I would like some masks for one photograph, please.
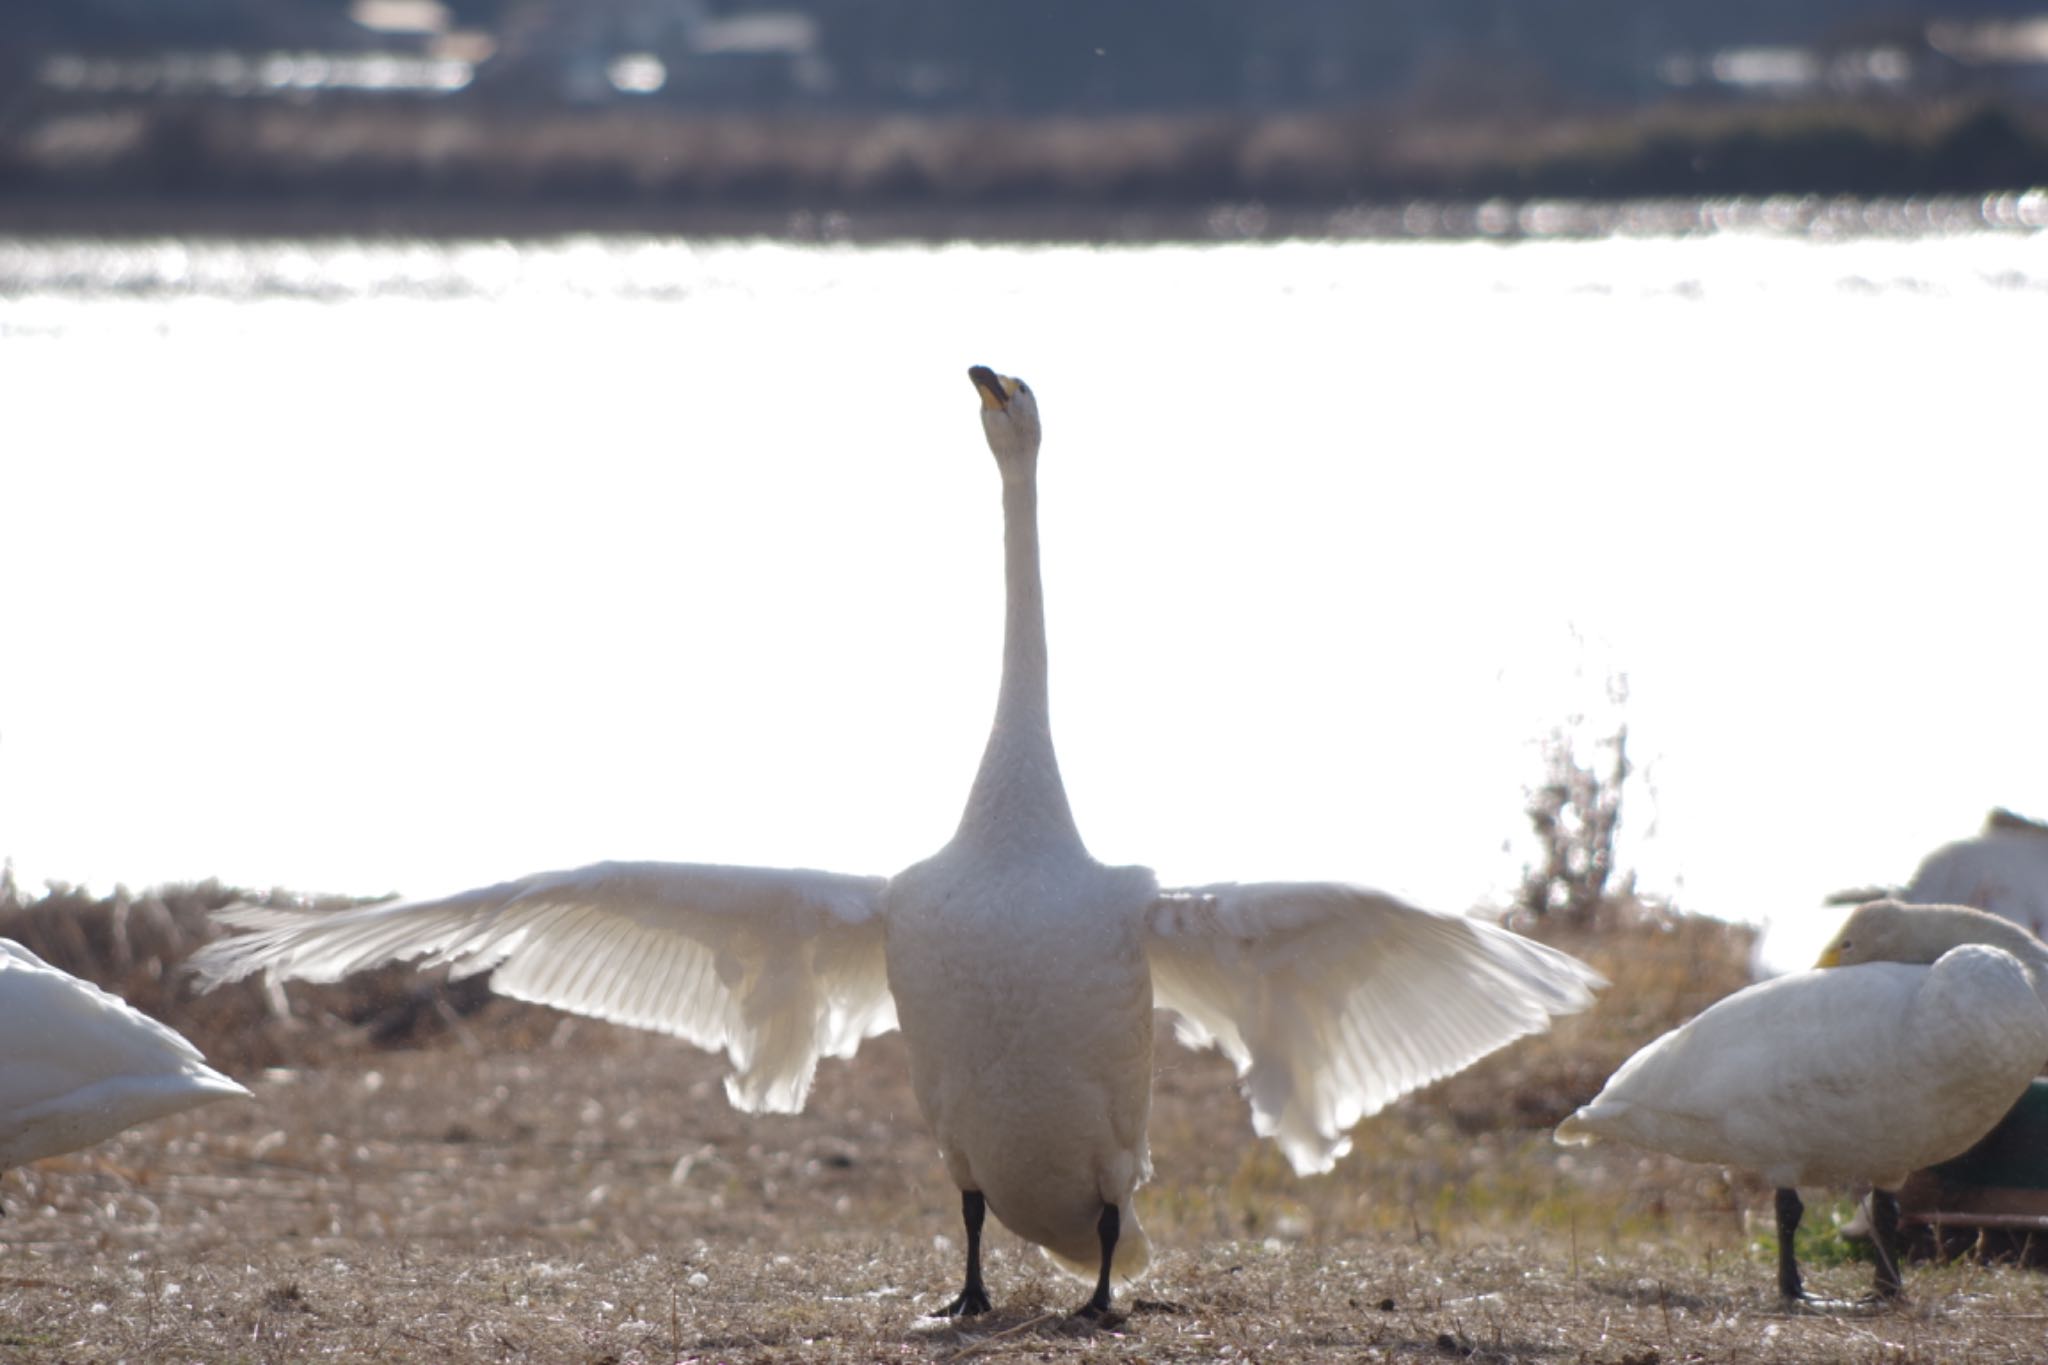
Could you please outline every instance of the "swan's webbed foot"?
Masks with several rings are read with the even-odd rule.
[[[1074,1311],[1074,1316],[1098,1323],[1107,1323],[1121,1318],[1112,1311],[1111,1270],[1115,1248],[1120,1232],[1120,1214],[1115,1205],[1105,1203],[1098,1224],[1098,1235],[1102,1251],[1100,1272],[1094,1292],[1090,1299]]]
[[[1875,1293],[1868,1299],[1844,1300],[1811,1296],[1805,1292],[1792,1247],[1804,1208],[1795,1190],[1782,1187],[1775,1193],[1779,1243],[1779,1289],[1786,1308],[1792,1312],[1831,1315],[1866,1312],[1875,1307],[1889,1307],[1898,1300],[1900,1293],[1895,1247],[1898,1209],[1895,1198],[1881,1191],[1874,1192],[1870,1218],[1871,1232],[1879,1263]]]
[[[1096,1308],[1092,1300],[1073,1311],[1067,1320],[1074,1332],[1083,1333],[1097,1328],[1112,1329],[1122,1326],[1127,1320],[1126,1314],[1113,1308]]]
[[[934,1316],[947,1317],[975,1316],[991,1312],[992,1305],[983,1283],[980,1259],[980,1238],[986,1211],[985,1197],[979,1190],[962,1190],[962,1210],[967,1242],[967,1261],[965,1282],[961,1293],[947,1305],[936,1312]]]
[[[984,1289],[979,1285],[971,1285],[947,1305],[935,1311],[933,1317],[965,1317],[978,1316],[990,1312],[993,1306]]]

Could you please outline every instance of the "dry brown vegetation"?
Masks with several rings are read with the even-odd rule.
[[[723,1102],[720,1061],[668,1040],[432,988],[400,971],[329,989],[290,988],[297,1008],[280,1019],[255,986],[192,999],[175,969],[227,892],[211,886],[119,903],[64,897],[0,905],[0,928],[66,968],[107,982],[183,1029],[256,1092],[15,1173],[0,1188],[0,1360],[15,1361],[817,1361],[1034,1359],[1648,1362],[1714,1361],[2025,1362],[2042,1358],[2048,1306],[2038,1274],[1966,1263],[1911,1267],[1908,1304],[1894,1311],[1787,1314],[1773,1298],[1764,1189],[1750,1181],[1617,1148],[1557,1149],[1546,1130],[1636,1045],[1744,980],[1747,932],[1693,919],[1632,915],[1566,942],[1615,980],[1598,1007],[1360,1125],[1356,1151],[1330,1176],[1298,1181],[1250,1129],[1223,1062],[1161,1042],[1153,1136],[1158,1175],[1139,1203],[1161,1257],[1113,1329],[1078,1329],[1064,1316],[1083,1292],[1002,1231],[993,1233],[988,1270],[998,1312],[963,1327],[922,1318],[958,1287],[957,1199],[923,1135],[894,1036],[871,1041],[852,1064],[828,1063],[805,1115],[739,1116]],[[1868,1284],[1816,1209],[1808,1272],[1820,1292],[1855,1296]]]

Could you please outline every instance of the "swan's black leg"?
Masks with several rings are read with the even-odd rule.
[[[1874,1188],[1869,1198],[1869,1223],[1877,1260],[1875,1291],[1878,1298],[1887,1300],[1902,1297],[1903,1286],[1899,1263],[1899,1228],[1900,1210],[1896,1193]]]
[[[1779,1244],[1779,1263],[1778,1276],[1780,1293],[1787,1301],[1797,1301],[1805,1297],[1794,1250],[1796,1232],[1803,1215],[1803,1205],[1795,1189],[1786,1187],[1776,1190],[1776,1213]]]
[[[965,1283],[960,1296],[938,1311],[937,1316],[972,1316],[990,1312],[991,1304],[983,1284],[980,1256],[981,1233],[986,1211],[985,1197],[979,1190],[962,1190],[962,1209],[967,1241],[967,1262]]]
[[[1098,1235],[1101,1247],[1101,1268],[1096,1287],[1090,1300],[1075,1311],[1079,1317],[1100,1318],[1110,1313],[1112,1299],[1111,1286],[1111,1269],[1114,1251],[1120,1233],[1120,1217],[1117,1206],[1105,1203],[1098,1224]]]

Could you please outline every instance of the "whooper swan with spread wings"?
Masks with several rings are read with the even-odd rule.
[[[241,907],[221,917],[247,934],[212,944],[199,966],[214,983],[254,972],[322,981],[399,958],[494,972],[493,987],[509,995],[672,1034],[730,1056],[729,1098],[742,1109],[792,1111],[802,1106],[820,1056],[850,1056],[864,1038],[902,1028],[916,1094],[961,1197],[967,1240],[966,1283],[944,1314],[986,1312],[979,1240],[986,1211],[1096,1286],[1082,1313],[1107,1313],[1113,1284],[1143,1270],[1150,1251],[1130,1201],[1149,1171],[1147,1140],[1154,1006],[1176,1012],[1182,1042],[1220,1048],[1237,1066],[1258,1133],[1275,1138],[1299,1173],[1326,1171],[1349,1149],[1348,1127],[1401,1095],[1587,1004],[1598,976],[1573,959],[1482,921],[1419,910],[1376,892],[1337,883],[1242,883],[1162,890],[1148,869],[1098,864],[1084,848],[1063,789],[1051,737],[1036,507],[1040,419],[1027,384],[978,366],[969,371],[1002,481],[1006,585],[1003,664],[994,724],[957,832],[935,855],[891,877],[692,864],[614,863],[540,875],[444,898],[327,914]]]

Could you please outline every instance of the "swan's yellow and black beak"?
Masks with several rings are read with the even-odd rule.
[[[1833,968],[1841,966],[1841,950],[1839,946],[1830,944],[1823,952],[1815,963],[1816,969],[1822,969]]]
[[[1018,387],[1016,380],[998,374],[988,367],[978,365],[970,368],[968,374],[980,395],[985,409],[999,411],[1007,408]]]

